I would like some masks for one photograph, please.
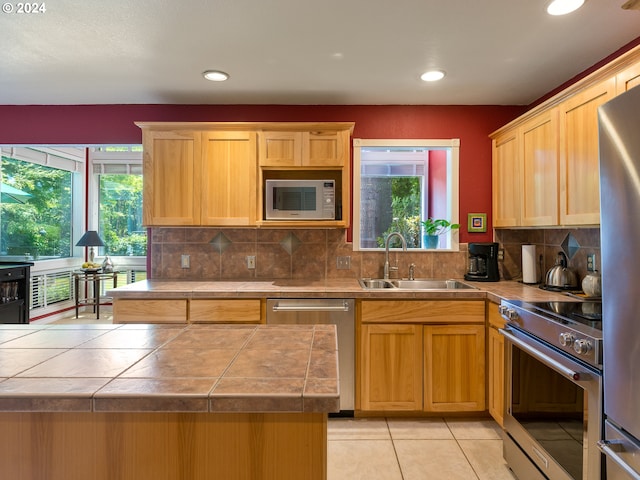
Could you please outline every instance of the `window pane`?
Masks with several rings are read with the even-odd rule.
[[[0,202],[0,256],[13,256],[28,257],[41,260],[51,258],[70,257],[72,253],[71,237],[72,229],[72,172],[40,165],[3,156],[0,165],[2,183]]]
[[[400,232],[406,240],[407,248],[420,248],[419,221],[421,217],[421,207],[423,195],[422,189],[423,177],[387,177],[363,176],[361,182],[361,248],[373,248],[384,247],[385,238],[392,232]],[[389,246],[394,247],[401,247],[401,242],[395,237]]]
[[[446,220],[454,224],[458,223],[458,173],[459,139],[432,140],[354,139],[354,228],[353,233],[354,249],[382,249],[389,234],[398,231],[406,240],[407,248],[424,249],[434,249],[427,244],[422,222],[429,218]],[[458,230],[441,232],[437,249],[458,250]],[[391,247],[397,248],[402,244],[393,237]]]
[[[125,256],[129,255],[140,256],[145,256],[147,243],[146,232],[142,225],[142,176],[125,174],[101,174],[99,178],[99,203],[100,235],[104,242],[103,253],[114,256]]]

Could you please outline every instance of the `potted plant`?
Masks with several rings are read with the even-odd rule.
[[[439,241],[439,236],[448,232],[453,229],[457,229],[461,226],[458,223],[454,224],[445,219],[438,219],[428,218],[420,223],[423,229],[423,248],[433,249],[437,248]]]

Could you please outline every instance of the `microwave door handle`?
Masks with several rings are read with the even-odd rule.
[[[548,356],[511,334],[508,329],[499,329],[499,331],[504,337],[523,350],[539,360],[548,366],[554,369],[571,380],[578,381],[580,380],[580,373],[573,370],[563,365],[554,359]]]
[[[620,445],[620,442],[616,441],[601,440],[596,443],[601,452],[603,453],[634,480],[640,480],[640,474],[637,472],[629,465],[625,462],[615,449]]]

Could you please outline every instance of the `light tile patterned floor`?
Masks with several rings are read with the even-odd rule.
[[[502,458],[502,442],[498,425],[491,420],[481,419],[435,418],[330,418],[328,429],[328,480],[515,480]],[[104,307],[98,321],[90,311],[80,314],[80,318],[76,319],[72,310],[67,317],[54,323],[112,323],[111,307]]]
[[[502,458],[502,442],[497,424],[491,420],[446,418],[400,419],[395,418],[359,419],[330,418],[328,430],[328,480],[509,480],[515,480]]]

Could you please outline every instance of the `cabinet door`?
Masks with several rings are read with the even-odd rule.
[[[273,167],[298,167],[302,165],[302,132],[268,131],[259,133],[259,165]]]
[[[488,362],[488,411],[500,426],[503,426],[504,410],[505,406],[504,397],[505,370],[504,355],[504,337],[498,332],[498,328],[504,328],[505,321],[498,312],[498,305],[491,302],[487,302],[487,314],[488,322],[487,326],[488,338],[488,352],[487,356]]]
[[[200,176],[201,148],[201,133],[190,131],[143,131],[143,222],[145,226],[169,226],[198,225],[200,221],[200,182],[194,180]]]
[[[521,127],[519,137],[523,170],[522,175],[523,186],[522,191],[521,225],[526,226],[551,226],[558,225],[558,154],[559,150],[558,137],[557,109],[551,109],[537,116]]]
[[[113,304],[113,323],[187,323],[187,299],[114,299]]]
[[[261,299],[193,299],[189,301],[189,323],[244,323],[257,324],[261,323]]]
[[[418,325],[395,324],[391,325],[379,325],[362,325],[361,329],[359,362],[360,392],[360,408],[364,411],[418,411],[422,409],[422,327]]]
[[[484,325],[424,325],[424,411],[441,412],[481,411],[485,410],[485,329]]]
[[[599,204],[599,164],[597,108],[615,95],[615,79],[613,78],[589,88],[560,104],[560,225],[596,225],[600,223]]]
[[[619,94],[624,92],[636,86],[640,85],[640,62],[626,69],[619,73],[616,77],[616,93]]]
[[[240,226],[255,225],[257,205],[256,162],[256,132],[219,131],[203,133],[202,194],[201,225]]]
[[[346,162],[349,152],[348,146],[349,136],[349,131],[313,131],[302,133],[302,165],[312,167],[342,167]]]
[[[493,226],[500,227],[519,226],[521,222],[520,217],[520,166],[518,158],[518,145],[516,128],[504,132],[493,140],[492,171],[492,184]]]

